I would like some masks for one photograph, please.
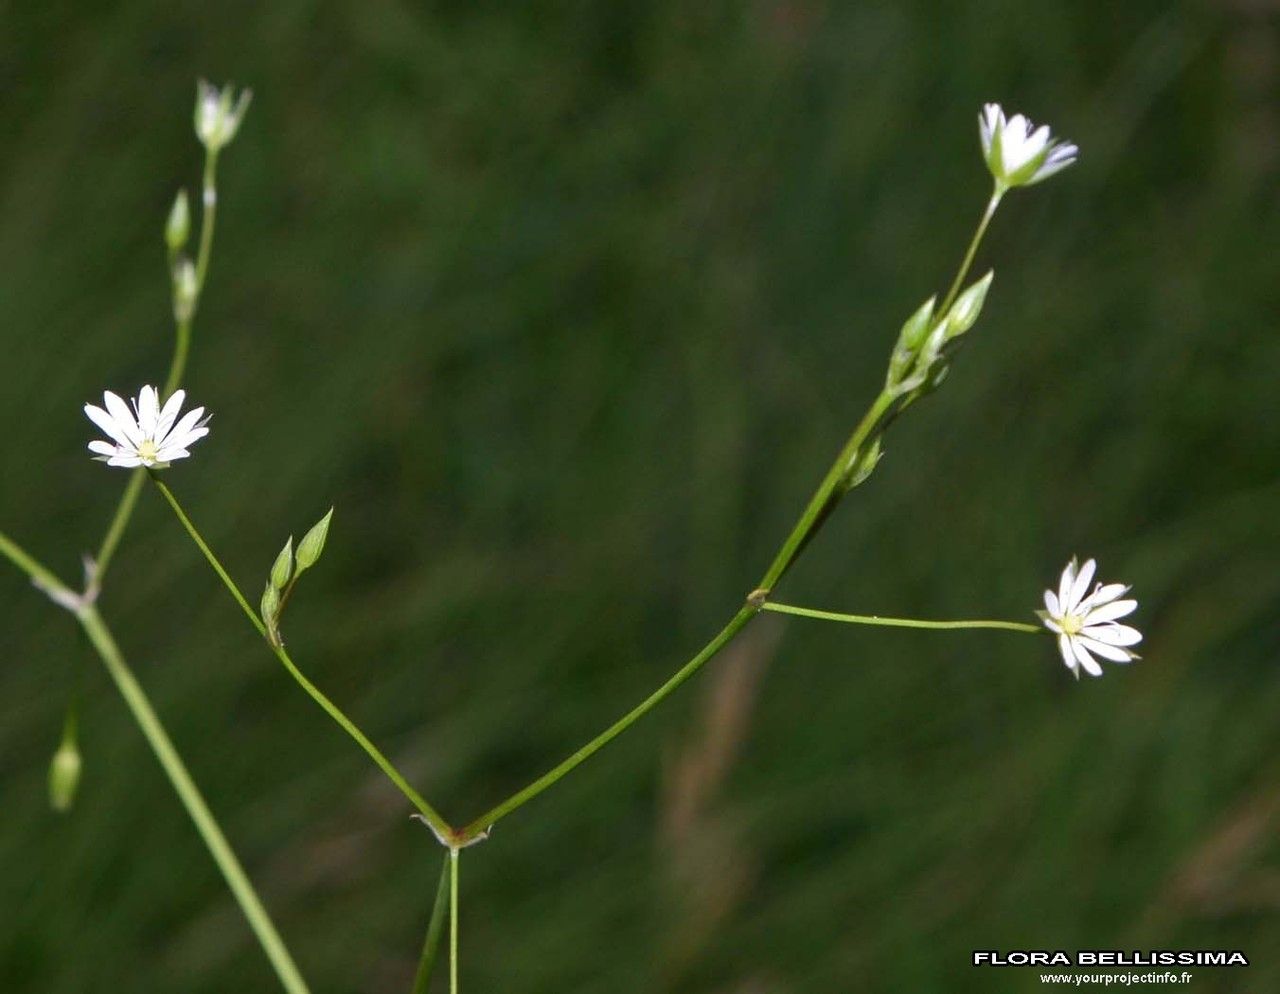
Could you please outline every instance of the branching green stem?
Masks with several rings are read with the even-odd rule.
[[[5,533],[0,530],[0,553],[28,576],[36,585],[49,592],[73,596],[74,592],[50,570],[31,556]]]
[[[452,892],[451,875],[452,852],[448,851],[445,855],[440,874],[428,927],[418,968],[415,977],[412,994],[427,994],[443,931],[447,910],[450,905]]]
[[[468,841],[480,837],[492,825],[551,787],[566,775],[626,730],[664,700],[730,642],[758,612],[754,606],[745,605],[708,644],[643,701],[589,742],[560,763],[524,788],[482,815],[457,833],[459,840]]]
[[[774,602],[765,602],[761,610],[822,620],[865,625],[924,629],[996,629],[1032,633],[1038,633],[1048,631],[1044,627],[1026,623],[997,620],[964,620],[936,621],[838,613],[793,606]]]
[[[211,258],[217,206],[216,178],[217,150],[206,152],[203,174],[201,223],[196,268],[196,301],[193,308],[198,307]],[[133,470],[96,555],[95,580],[99,585],[116,551],[134,511],[138,497],[144,484],[145,469],[139,468]],[[175,339],[174,350],[162,393],[162,400],[172,394],[182,382],[189,355],[192,330],[192,316],[175,320]]]
[[[459,849],[452,847],[449,851],[450,881],[450,994],[458,994],[459,987],[458,980],[459,886]]]
[[[265,624],[251,606],[183,509],[170,488],[152,472],[151,478],[185,529],[255,629],[267,642],[269,647],[296,682],[366,753],[405,796],[442,841],[451,840],[454,836],[451,826],[406,780],[394,765],[368,738],[351,719],[302,673],[283,646],[272,642]]]
[[[977,250],[985,234],[991,220],[1007,189],[997,184],[995,187],[959,267],[956,275],[940,307],[934,312],[940,320],[944,318],[958,295],[975,258]]]
[[[291,994],[308,994],[308,988],[240,863],[173,745],[141,686],[137,681],[104,622],[93,606],[86,606],[76,615],[104,664],[197,829],[273,967],[284,989]]]

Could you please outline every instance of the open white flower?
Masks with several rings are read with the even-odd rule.
[[[1122,584],[1096,584],[1090,593],[1089,588],[1096,572],[1096,561],[1090,558],[1079,568],[1074,557],[1062,573],[1058,591],[1046,590],[1044,597],[1046,611],[1037,612],[1047,628],[1058,636],[1058,646],[1064,662],[1078,679],[1080,667],[1094,677],[1102,676],[1102,669],[1093,654],[1118,663],[1128,663],[1139,657],[1127,648],[1140,642],[1143,638],[1138,629],[1117,622],[1135,610],[1138,601],[1120,598],[1131,588]]]
[[[981,144],[987,165],[998,185],[1007,188],[1034,184],[1051,176],[1074,163],[1078,156],[1078,146],[1069,142],[1055,142],[1047,125],[1037,128],[1023,114],[1016,114],[1007,120],[1000,104],[990,103],[985,105],[979,119]]]
[[[104,408],[89,404],[84,407],[85,413],[112,441],[93,440],[88,445],[89,449],[110,466],[129,467],[145,466],[150,467],[162,466],[189,455],[189,447],[196,441],[208,434],[208,417],[204,417],[204,407],[194,408],[178,419],[185,397],[185,391],[177,389],[161,409],[158,392],[153,386],[143,386],[130,408],[121,397],[109,391],[104,392]]]

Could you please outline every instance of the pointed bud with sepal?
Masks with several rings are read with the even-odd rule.
[[[165,240],[170,253],[175,254],[184,247],[189,237],[190,229],[190,211],[188,198],[185,190],[180,190],[175,199],[168,216],[165,229]]]
[[[334,511],[333,507],[306,533],[298,545],[296,554],[297,574],[301,573],[315,564],[323,553],[330,524]]]
[[[928,334],[934,319],[934,309],[936,305],[936,296],[930,298],[910,316],[901,329],[890,360],[886,386],[891,387],[899,383],[910,370],[918,353]]]
[[[270,573],[270,582],[277,592],[283,591],[293,574],[293,541],[291,536],[276,558]]]

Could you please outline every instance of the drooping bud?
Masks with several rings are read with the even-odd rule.
[[[293,573],[293,541],[291,535],[287,542],[278,555],[272,567],[270,574],[270,582],[276,591],[283,591]]]
[[[188,239],[190,231],[190,212],[188,198],[185,190],[180,190],[175,198],[167,219],[165,230],[165,240],[170,252],[175,254],[184,247]]]
[[[49,798],[51,806],[56,812],[65,812],[70,809],[74,801],[82,771],[82,760],[74,738],[65,738],[51,760],[48,780]]]
[[[309,568],[317,562],[324,549],[330,524],[334,511],[333,507],[306,533],[297,548],[296,559],[298,574]]]

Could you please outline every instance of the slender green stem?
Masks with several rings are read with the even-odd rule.
[[[204,164],[202,198],[203,203],[196,268],[196,294],[197,306],[203,290],[211,256],[217,206],[216,178],[217,151],[207,151]],[[133,471],[114,513],[96,557],[95,580],[100,584],[121,540],[134,511],[138,497],[144,484],[145,469],[139,468]],[[192,318],[187,317],[176,321],[174,350],[164,384],[163,397],[171,395],[182,382],[189,356],[192,331]]]
[[[193,822],[273,967],[284,989],[291,994],[308,994],[308,988],[262,903],[146,696],[101,617],[92,606],[87,606],[77,613],[81,625],[95,648]]]
[[[34,558],[2,531],[0,531],[0,553],[28,576],[37,585],[48,592],[66,595],[74,595],[73,591],[65,584],[49,569]]]
[[[282,645],[271,644],[266,627],[182,508],[170,488],[152,472],[151,478],[189,535],[258,633],[268,640],[269,647],[296,682],[366,753],[413,805],[441,840],[452,839],[454,832],[446,820],[409,784],[398,770],[346,714],[303,674]]]
[[[838,613],[793,606],[774,602],[767,602],[762,605],[763,610],[815,619],[865,625],[927,629],[997,629],[1033,633],[1048,631],[1044,627],[1026,623],[996,620],[958,620],[936,621]]]
[[[450,905],[452,851],[446,853],[441,869],[431,915],[418,968],[415,977],[412,994],[427,994],[430,981],[444,928],[446,909]]]
[[[601,733],[553,768],[510,797],[482,815],[456,834],[458,840],[468,842],[481,836],[492,825],[549,788],[627,729],[664,700],[730,642],[757,613],[757,608],[746,604],[714,638],[648,697]]]
[[[197,295],[203,290],[211,256],[217,208],[217,195],[216,178],[218,155],[218,149],[211,149],[206,151],[202,183],[202,204],[201,227],[196,264],[196,273]]]
[[[882,391],[856,427],[785,541],[757,587],[767,592],[772,589],[795,560],[824,520],[852,458],[868,440],[887,412],[895,399],[888,391]]]
[[[175,348],[171,367],[166,379],[162,394],[164,398],[170,396],[180,384],[184,374],[190,351],[192,321],[189,317],[178,320],[175,325]]]
[[[1005,192],[997,183],[990,198],[969,245],[954,279],[941,305],[935,312],[939,320],[945,317],[960,291],[990,222]]]
[[[458,994],[459,987],[458,982],[459,880],[459,848],[449,849],[450,880],[450,994]]]
[[[145,482],[145,470],[140,467],[133,471],[117,506],[96,557],[95,575],[99,583],[112,559],[134,510],[138,497]]]

